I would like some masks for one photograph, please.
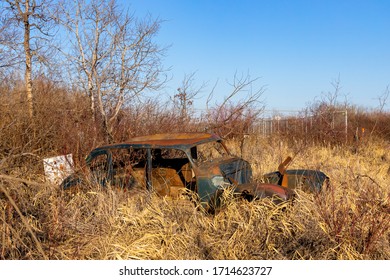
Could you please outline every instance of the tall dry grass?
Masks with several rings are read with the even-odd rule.
[[[228,144],[234,153],[241,155],[252,163],[255,179],[260,180],[261,174],[275,170],[279,162],[287,155],[295,156],[290,168],[319,168],[330,177],[330,186],[320,194],[311,194],[298,190],[296,200],[278,206],[267,200],[248,202],[227,196],[221,209],[213,215],[205,213],[185,196],[177,201],[144,192],[132,193],[110,188],[102,189],[92,184],[76,192],[62,192],[57,186],[46,183],[42,177],[25,179],[22,174],[0,175],[0,206],[2,210],[0,220],[1,238],[0,259],[234,259],[390,259],[390,188],[390,156],[387,142],[379,141],[366,143],[359,150],[336,147],[288,145],[277,140],[250,136],[245,141],[229,140]]]

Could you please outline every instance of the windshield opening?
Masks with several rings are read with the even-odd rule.
[[[220,142],[210,142],[202,144],[201,144],[197,146],[197,154],[196,162],[205,162],[228,157],[229,153],[224,145]]]

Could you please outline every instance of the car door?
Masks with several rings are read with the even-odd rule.
[[[102,151],[96,154],[95,154],[93,158],[89,161],[89,166],[91,173],[92,180],[98,183],[102,186],[106,186],[107,184],[110,180],[110,176],[111,172],[109,171],[113,168],[110,167],[111,163],[111,154],[107,151]]]

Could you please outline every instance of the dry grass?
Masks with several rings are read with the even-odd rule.
[[[267,139],[248,137],[243,144],[232,139],[228,144],[236,154],[242,155],[252,163],[256,179],[262,174],[276,169],[279,162],[287,155],[296,155],[290,168],[319,168],[330,176],[331,183],[326,192],[316,195],[299,191],[295,201],[276,206],[269,200],[249,202],[226,197],[223,208],[214,215],[207,214],[187,199],[172,200],[144,192],[130,193],[109,188],[102,190],[93,185],[74,193],[60,191],[57,186],[45,183],[39,176],[27,178],[21,173],[0,176],[0,206],[2,210],[0,218],[0,259],[149,259],[159,260],[164,259],[390,259],[390,188],[390,162],[389,143],[373,141],[354,150],[343,147],[291,146]]]

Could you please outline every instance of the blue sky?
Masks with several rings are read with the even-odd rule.
[[[204,0],[133,0],[124,4],[134,11],[136,16],[142,18],[148,13],[164,21],[156,41],[162,45],[170,45],[164,63],[166,67],[171,67],[172,78],[165,89],[164,93],[173,94],[185,75],[195,72],[196,84],[200,86],[205,81],[208,85],[199,96],[205,97],[197,100],[195,106],[199,108],[205,107],[205,98],[217,80],[219,84],[215,90],[215,97],[224,98],[231,90],[226,81],[232,81],[235,73],[249,73],[252,78],[260,77],[253,87],[265,86],[266,89],[262,96],[267,110],[301,110],[325,93],[334,91],[331,83],[339,79],[341,87],[340,94],[340,101],[344,101],[345,95],[351,104],[368,108],[375,108],[379,106],[378,97],[382,95],[390,83],[390,1],[360,0],[317,1],[291,0],[241,0],[237,1],[225,0],[208,1]]]

